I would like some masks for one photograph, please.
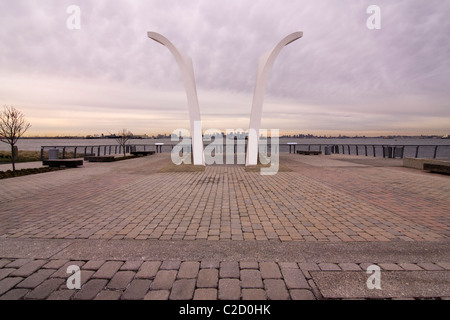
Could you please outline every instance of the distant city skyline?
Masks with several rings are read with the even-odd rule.
[[[446,135],[450,133],[450,93],[448,89],[450,30],[450,3],[439,1],[401,0],[393,2],[388,0],[340,2],[333,1],[257,2],[232,0],[228,2],[157,0],[151,2],[133,1],[78,1],[32,0],[13,1],[0,0],[1,5],[0,54],[0,106],[11,105],[23,112],[32,125],[27,136],[80,136],[115,133],[124,127],[138,135],[170,134],[180,128],[189,129],[186,97],[178,68],[170,53],[147,37],[147,31],[159,31],[193,59],[203,129],[248,129],[253,90],[259,57],[273,47],[280,38],[294,31],[303,31],[304,37],[283,49],[271,72],[264,103],[262,128],[279,130],[282,135],[305,133],[321,136],[355,135],[371,137],[395,135]],[[381,7],[381,30],[370,30],[366,24],[369,15],[366,11],[371,3]],[[80,29],[71,29],[67,26],[70,15],[65,11],[73,3],[80,8]]]

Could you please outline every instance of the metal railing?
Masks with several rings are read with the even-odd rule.
[[[322,151],[336,154],[359,155],[388,158],[398,158],[411,157],[416,158],[421,157],[437,159],[438,158],[450,158],[450,145],[395,145],[373,144],[287,144],[289,147],[289,153],[295,153],[297,148],[300,150],[317,151]]]
[[[294,153],[298,150],[320,151],[326,154],[343,154],[390,158],[417,157],[450,159],[450,145],[395,145],[373,144],[326,144],[284,143],[277,145],[273,145],[268,141],[259,144],[261,152],[271,152],[273,147],[279,152]],[[51,149],[58,149],[62,151],[63,160],[69,152],[72,152],[71,157],[76,158],[77,156],[92,155],[99,156],[104,155],[123,154],[123,147],[116,144],[114,145],[66,146],[41,146],[41,160],[43,160],[45,151]],[[157,153],[170,152],[177,143],[156,143],[155,145],[145,144],[134,144],[126,145],[126,153],[133,151],[154,151]],[[234,152],[238,152],[238,143],[246,149],[246,143],[240,142],[234,144]],[[221,153],[226,151],[226,144],[224,144],[217,151]],[[204,146],[208,146],[207,141]]]

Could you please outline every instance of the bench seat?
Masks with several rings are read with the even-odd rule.
[[[83,159],[53,159],[51,160],[43,160],[43,165],[46,166],[46,165],[50,167],[62,167],[60,166],[69,167],[76,167],[82,165],[83,165]]]

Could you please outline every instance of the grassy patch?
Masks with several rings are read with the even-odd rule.
[[[0,179],[4,179],[23,176],[48,172],[55,171],[64,170],[64,168],[59,168],[43,167],[41,168],[25,169],[17,170],[13,172],[12,170],[4,171],[0,171]]]
[[[18,160],[15,162],[25,162],[40,161],[40,151],[21,151],[19,150],[18,156]],[[0,151],[0,163],[11,163],[11,152],[9,151]]]

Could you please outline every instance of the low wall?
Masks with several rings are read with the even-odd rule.
[[[403,166],[406,167],[418,169],[423,170],[423,167],[425,163],[436,164],[441,164],[450,165],[450,161],[446,160],[427,159],[425,158],[404,158],[403,161]]]

